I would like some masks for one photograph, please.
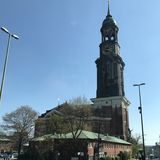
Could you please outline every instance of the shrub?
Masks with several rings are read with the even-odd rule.
[[[126,152],[121,152],[118,154],[119,160],[128,160],[130,157],[128,153],[129,152],[124,151]]]

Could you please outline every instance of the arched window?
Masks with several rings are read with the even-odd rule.
[[[106,38],[105,36],[105,41],[108,41],[109,40],[108,35]]]
[[[114,36],[111,36],[111,41],[115,40],[114,39]]]

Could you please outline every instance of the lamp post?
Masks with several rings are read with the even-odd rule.
[[[5,57],[3,69],[2,77],[0,89],[0,101],[1,103],[3,89],[5,78],[6,71],[8,58],[9,54],[10,43],[12,36],[13,38],[18,40],[20,38],[18,36],[9,32],[8,29],[4,28],[6,27],[1,27],[1,30],[8,34],[8,40],[6,52]]]
[[[145,83],[141,83],[139,84],[135,84],[132,86],[137,86],[139,91],[139,98],[140,106],[138,108],[139,112],[141,115],[141,124],[142,132],[142,136],[143,150],[143,160],[145,160],[146,159],[145,148],[144,133],[143,122],[142,106],[141,97],[141,89],[140,89],[142,85],[145,85]]]

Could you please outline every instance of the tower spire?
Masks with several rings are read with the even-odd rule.
[[[108,0],[108,14],[106,15],[110,16],[111,15],[110,12],[110,0]]]

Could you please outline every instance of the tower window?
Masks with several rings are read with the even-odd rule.
[[[112,42],[114,39],[113,35],[111,38]]]
[[[105,40],[108,41],[110,39],[107,37],[105,37]]]

